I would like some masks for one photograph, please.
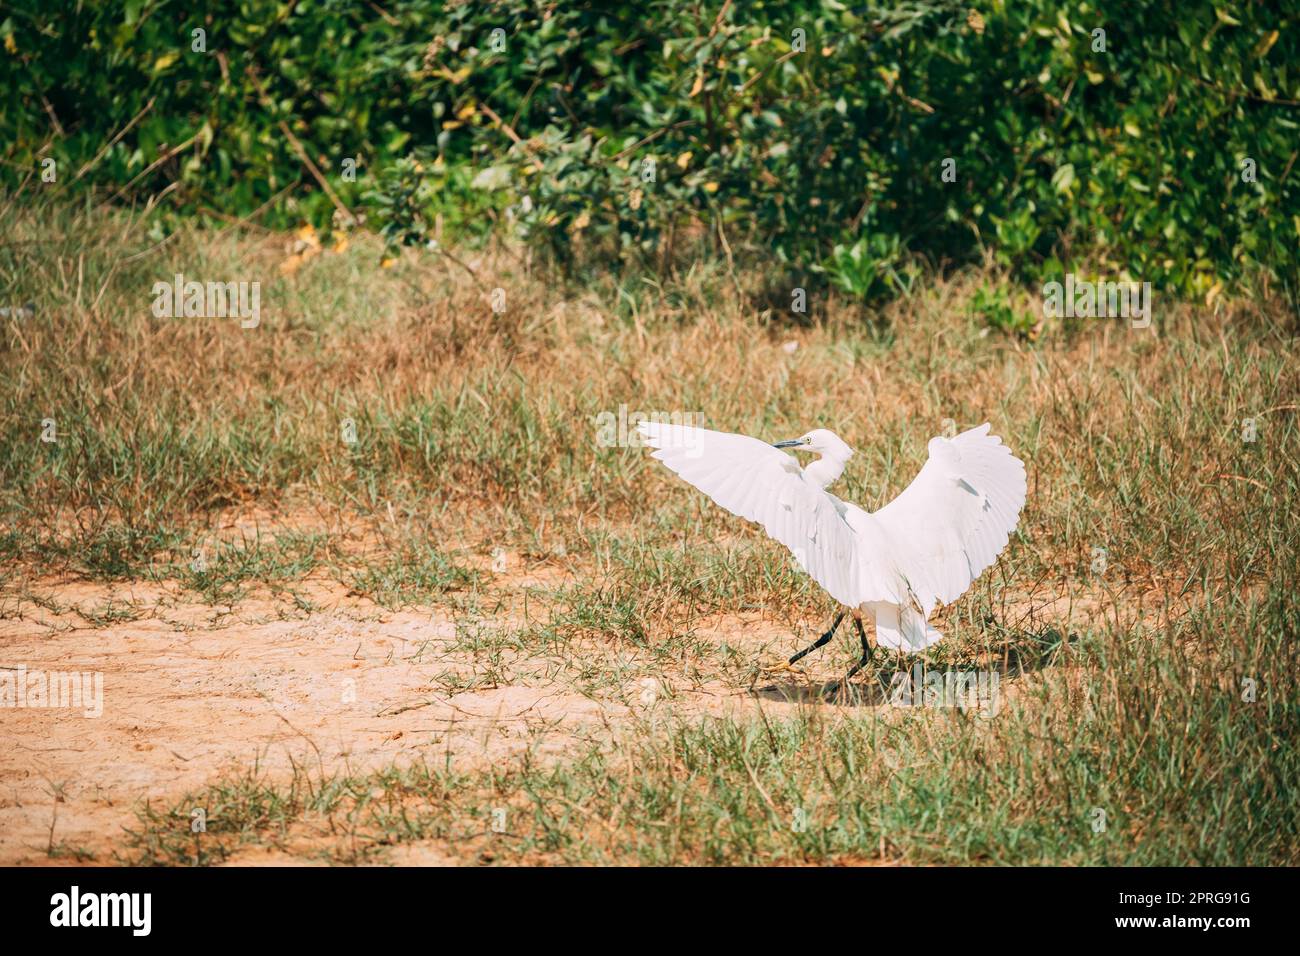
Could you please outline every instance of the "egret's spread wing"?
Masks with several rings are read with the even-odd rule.
[[[764,442],[751,437],[686,426],[645,422],[638,426],[645,443],[656,449],[652,456],[731,513],[761,524],[769,535],[789,548],[802,568],[833,597],[845,605],[855,606],[865,600],[884,597],[877,563],[845,519],[846,505],[805,478],[796,459]]]
[[[887,535],[896,552],[894,561],[913,597],[928,615],[936,602],[949,603],[959,597],[981,573],[996,560],[1016,526],[1026,498],[1025,466],[995,436],[990,436],[988,423],[949,439],[935,438],[929,444],[929,459],[912,483],[896,498],[871,516]]]

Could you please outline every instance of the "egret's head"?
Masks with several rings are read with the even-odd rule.
[[[775,443],[776,448],[790,448],[820,454],[818,459],[804,467],[803,473],[806,478],[824,488],[840,477],[849,459],[853,453],[850,447],[831,431],[824,429],[816,429],[797,439]]]
[[[774,443],[775,448],[788,448],[817,453],[846,462],[852,454],[850,447],[832,432],[826,429],[815,429],[796,439]]]

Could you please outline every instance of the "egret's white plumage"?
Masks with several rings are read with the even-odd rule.
[[[827,492],[826,487],[840,476],[853,451],[834,434],[821,428],[780,447],[746,436],[680,425],[643,422],[638,426],[645,443],[654,448],[653,456],[728,511],[762,525],[768,534],[789,548],[802,568],[840,603],[873,616],[879,646],[911,652],[922,650],[943,636],[926,622],[936,604],[954,602],[1005,548],[1026,499],[1025,467],[990,431],[988,423],[950,438],[931,439],[928,460],[911,484],[895,499],[872,514]],[[781,449],[788,446],[822,455],[806,467]]]

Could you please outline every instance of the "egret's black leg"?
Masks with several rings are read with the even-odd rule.
[[[863,647],[863,654],[861,658],[848,672],[843,679],[834,682],[827,687],[824,692],[829,695],[835,693],[872,659],[873,651],[868,641],[860,618],[855,616],[854,622]]]
[[[869,644],[864,628],[860,619],[855,618],[855,625],[862,643],[863,651],[862,658],[849,671],[843,681],[847,681],[872,660],[873,650]]]
[[[788,663],[792,665],[814,650],[821,647],[831,640],[846,612],[841,611],[835,619],[830,629],[815,642],[810,646],[799,652],[790,658]]]

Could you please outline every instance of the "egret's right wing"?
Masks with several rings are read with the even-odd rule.
[[[656,449],[652,456],[734,515],[762,524],[768,534],[791,550],[800,566],[839,602],[854,607],[866,600],[891,600],[895,589],[887,588],[879,559],[846,521],[844,503],[804,478],[798,460],[765,442],[746,436],[687,426],[645,422],[637,425],[646,444]]]

